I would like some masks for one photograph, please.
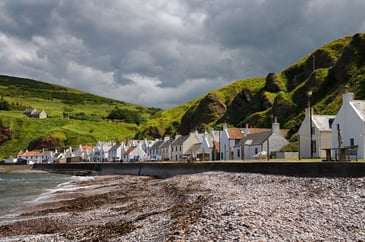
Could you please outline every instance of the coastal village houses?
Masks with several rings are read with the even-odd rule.
[[[247,160],[259,158],[263,154],[269,157],[276,157],[278,152],[290,142],[286,139],[288,131],[281,129],[275,119],[271,129],[253,128],[228,128],[225,123],[222,130],[217,131],[211,128],[209,132],[199,133],[195,131],[187,135],[176,135],[174,139],[165,136],[162,140],[131,140],[126,143],[117,144],[113,142],[98,142],[95,146],[85,145],[80,145],[76,148],[70,147],[61,152],[53,151],[20,151],[17,155],[17,159],[25,161],[29,164],[39,163],[70,162],[131,162],[143,160],[154,161],[163,161],[226,160]],[[354,94],[346,90],[342,97],[342,105],[336,115],[322,115],[314,114],[313,108],[306,108],[304,118],[298,131],[299,141],[299,158],[319,158],[328,157],[328,151],[331,150],[331,157],[337,156],[336,151],[351,148],[352,153],[356,147],[356,158],[365,159],[365,100],[354,100]],[[39,118],[46,117],[35,109],[28,109],[22,113],[31,116],[37,114]]]
[[[332,148],[332,128],[333,122],[337,116],[333,115],[315,115],[311,107],[311,114],[309,108],[305,108],[305,117],[298,131],[299,139],[299,151],[300,158],[310,158],[313,156],[314,158],[325,157],[325,153],[324,148]],[[310,128],[310,115],[312,118],[312,128]],[[311,144],[313,148],[311,152]],[[310,153],[313,152],[313,155]]]
[[[44,163],[52,163],[59,159],[64,155],[55,151],[43,151],[35,150],[31,151],[25,150],[27,151],[20,151],[17,155],[17,159],[20,160],[26,160],[27,164]]]

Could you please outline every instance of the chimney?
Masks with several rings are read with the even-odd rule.
[[[242,130],[241,131],[242,134],[244,138],[245,137],[251,132],[249,132],[249,128],[248,123],[246,123],[245,128]]]
[[[275,116],[274,121],[272,124],[272,133],[277,134],[279,134],[280,130],[280,125],[277,121],[277,119]]]
[[[344,93],[342,96],[343,100],[343,104],[347,103],[345,104],[347,104],[353,101],[353,93]]]
[[[305,118],[308,118],[309,120],[310,114],[310,109],[309,108],[305,108]],[[314,111],[312,106],[311,109],[312,115],[314,115]]]

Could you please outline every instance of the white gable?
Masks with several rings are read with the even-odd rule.
[[[313,115],[312,117],[313,125],[320,131],[331,131],[330,122],[332,119],[332,123],[336,116],[334,115]]]

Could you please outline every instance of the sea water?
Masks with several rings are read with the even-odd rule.
[[[48,173],[9,173],[0,174],[0,222],[3,222],[16,215],[16,211],[28,203],[35,203],[40,202],[52,193],[64,189],[75,189],[75,183],[79,178],[74,176]]]

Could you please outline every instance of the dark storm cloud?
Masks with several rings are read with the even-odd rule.
[[[265,0],[248,1],[236,0],[219,1],[215,0],[147,1],[83,0],[79,1],[65,0],[54,1],[44,0],[0,1],[0,73],[27,77],[69,86],[100,95],[149,106],[169,107],[185,102],[236,80],[265,75],[269,72],[278,72],[322,45],[331,40],[365,30],[365,2],[361,0],[344,1],[340,0],[285,0],[281,1]]]

